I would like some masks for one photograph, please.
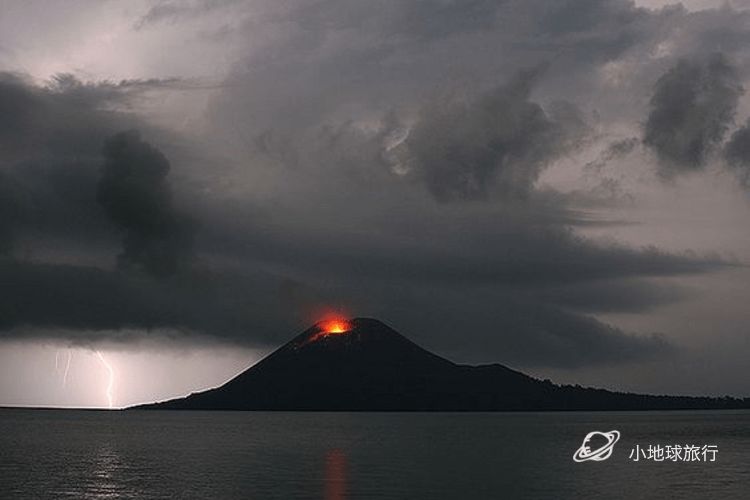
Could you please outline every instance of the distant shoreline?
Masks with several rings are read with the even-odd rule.
[[[259,410],[225,409],[182,409],[160,408],[143,408],[136,406],[116,409],[100,408],[43,407],[23,406],[0,406],[0,411],[5,410],[19,411],[24,410],[46,411],[109,412],[117,413],[150,412],[156,411],[160,412],[213,413],[312,413],[320,414],[325,413],[333,413],[337,414],[352,413],[363,414],[367,413],[382,414],[491,414],[506,413],[510,414],[533,413],[639,413],[651,412],[655,413],[692,412],[741,412],[750,411],[750,407],[726,408],[670,408],[648,409],[593,409],[589,410],[569,409],[535,410],[398,410],[277,410],[273,409]]]

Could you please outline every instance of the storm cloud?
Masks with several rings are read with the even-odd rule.
[[[643,143],[653,149],[661,161],[661,173],[666,176],[698,170],[704,167],[710,155],[722,141],[733,122],[735,116],[739,98],[744,91],[737,71],[722,54],[714,54],[704,61],[682,60],[657,80],[650,102],[650,112],[644,127]]]
[[[97,200],[114,223],[124,230],[123,250],[118,257],[118,265],[122,268],[136,267],[156,276],[171,275],[187,266],[192,255],[193,231],[193,221],[173,208],[170,189],[166,181],[170,168],[169,162],[161,152],[141,139],[137,130],[117,134],[106,140],[103,150],[105,161],[102,175],[97,188]]]
[[[404,141],[405,156],[402,168],[424,181],[430,191],[441,201],[487,198],[492,192],[503,198],[524,198],[529,194],[543,169],[575,141],[585,129],[585,124],[577,109],[567,103],[561,103],[548,114],[540,105],[529,100],[531,89],[539,70],[522,72],[506,84],[469,102],[438,103],[423,110]]]
[[[725,158],[728,164],[737,175],[740,181],[745,187],[750,187],[750,120],[735,131],[726,145],[724,151]]]
[[[623,0],[564,2],[547,0],[446,2],[391,0],[368,2],[322,0],[313,2],[154,2],[124,20],[135,40],[170,32],[182,44],[232,44],[225,73],[215,76],[206,57],[185,57],[186,48],[161,59],[151,50],[141,53],[146,74],[115,82],[60,74],[42,83],[15,71],[0,77],[0,313],[3,338],[56,339],[90,344],[164,337],[247,346],[276,346],[328,309],[381,318],[427,346],[465,360],[498,361],[521,366],[573,368],[660,358],[680,354],[679,330],[618,325],[616,321],[678,305],[697,290],[682,289],[680,282],[742,267],[718,251],[649,243],[655,232],[638,231],[640,212],[626,221],[638,238],[621,237],[620,208],[611,198],[587,203],[605,181],[626,185],[633,205],[639,208],[655,177],[707,171],[728,137],[723,157],[738,173],[748,169],[746,127],[733,131],[734,119],[742,117],[743,86],[748,72],[748,12],[729,9],[691,13],[678,5],[652,11]],[[182,56],[204,81],[200,96],[170,73]]]

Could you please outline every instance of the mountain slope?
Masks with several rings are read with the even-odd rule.
[[[665,409],[700,408],[731,408],[750,407],[749,399],[653,396],[619,393],[576,386],[560,386],[533,378],[498,364],[478,366],[458,365],[425,350],[378,320],[359,318],[349,322],[319,323],[310,328],[244,372],[220,387],[186,397],[139,407],[146,409],[260,410],[445,411]]]

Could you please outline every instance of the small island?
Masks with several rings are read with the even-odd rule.
[[[352,320],[338,319],[317,323],[259,362],[220,387],[173,400],[134,407],[138,409],[177,410],[273,410],[296,411],[540,411],[730,409],[750,408],[750,399],[653,395],[617,392],[601,389],[555,384],[547,380],[539,380],[499,364],[472,366],[457,364],[422,348],[377,319],[357,318]]]

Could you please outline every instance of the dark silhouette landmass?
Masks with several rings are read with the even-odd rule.
[[[557,384],[536,379],[499,364],[471,366],[457,364],[425,350],[381,322],[373,319],[360,318],[348,322],[348,331],[329,333],[318,323],[221,387],[190,395],[186,397],[137,407],[141,409],[209,410],[381,411],[512,411],[535,410],[634,410],[727,409],[750,408],[750,399],[644,395]]]

